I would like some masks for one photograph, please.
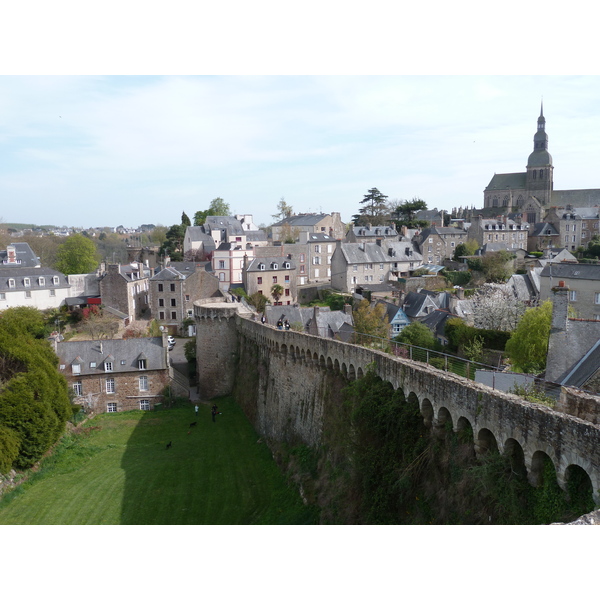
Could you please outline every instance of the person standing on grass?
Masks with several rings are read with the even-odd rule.
[[[195,408],[195,414],[198,415],[199,407],[196,403]]]
[[[212,421],[215,422],[216,422],[216,416],[218,413],[218,408],[216,404],[213,404],[211,412],[212,416]]]

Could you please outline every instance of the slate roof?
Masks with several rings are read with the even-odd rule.
[[[306,328],[313,315],[313,308],[307,307],[302,308],[297,306],[289,305],[278,306],[268,305],[265,308],[265,316],[269,325],[276,325],[279,318],[286,319],[291,323],[301,323]]]
[[[600,340],[598,340],[594,346],[587,352],[566,376],[560,381],[558,383],[565,385],[577,387],[582,387],[588,379],[589,380],[600,367]]]
[[[220,230],[222,233],[224,229],[228,236],[239,236],[246,235],[247,232],[243,230],[242,224],[235,217],[215,216],[208,216],[204,224],[205,232],[207,228],[211,231]]]
[[[384,250],[388,256],[387,260],[393,262],[405,260],[406,261],[415,262],[422,261],[422,256],[415,248],[414,244],[410,241],[393,241],[389,240],[384,242]]]
[[[424,316],[427,314],[426,309],[429,308],[433,310],[437,309],[437,306],[433,300],[428,295],[416,292],[409,292],[404,300],[402,308],[407,316],[411,318],[419,318]]]
[[[286,257],[269,257],[255,258],[250,261],[246,270],[248,272],[253,272],[274,271],[279,270],[281,271],[292,270],[296,268],[294,261]],[[264,269],[260,269],[260,265],[264,265]],[[284,265],[286,264],[290,265],[287,267]],[[276,265],[276,268],[273,266]]]
[[[313,319],[316,319],[316,324],[320,337],[333,337],[340,334],[344,329],[350,335],[353,331],[353,320],[352,315],[348,315],[343,311],[332,311],[327,307],[319,307],[316,318],[312,315],[307,324],[309,327]],[[328,335],[323,335],[326,331]],[[347,326],[351,327],[349,330]]]
[[[16,256],[17,264],[11,264],[7,262],[8,254],[7,250],[0,250],[0,269],[5,267],[13,269],[23,267],[40,267],[40,262],[27,242],[16,242],[8,245],[14,247]]]
[[[294,215],[290,217],[283,219],[277,223],[273,224],[272,227],[279,227],[288,224],[292,227],[310,226],[314,226],[316,225],[325,218],[330,215],[322,213],[320,214],[306,214]]]
[[[569,204],[578,207],[578,208],[587,206],[591,207],[600,205],[600,189],[581,189],[577,190],[555,190],[552,192],[551,201],[552,205],[557,206],[565,206]]]
[[[143,354],[147,361],[146,370],[160,370],[168,368],[166,353],[161,336],[145,338],[94,340],[62,342],[57,345],[56,351],[62,371],[71,375],[70,365],[77,362],[81,365],[81,375],[96,375],[110,372],[105,371],[105,362],[112,357],[112,373],[137,372],[144,372],[138,368],[138,359]],[[90,365],[95,362],[95,367]]]
[[[185,276],[176,269],[170,266],[162,269],[149,280],[154,281],[172,281],[181,279],[185,279]]]
[[[455,316],[448,311],[443,309],[436,309],[421,320],[421,322],[425,325],[438,337],[445,338],[445,324],[448,318],[451,318]]]
[[[339,246],[348,264],[358,264],[381,263],[389,261],[383,248],[375,243],[366,243],[344,243]]]
[[[52,289],[72,288],[65,275],[53,269],[45,267],[28,267],[16,266],[6,267],[2,266],[0,269],[0,292],[14,291]],[[9,287],[9,279],[15,280],[15,287]],[[59,280],[59,284],[53,284],[53,277],[58,276]],[[45,278],[45,284],[40,286],[40,277]],[[28,278],[30,282],[30,286],[25,286],[25,279]]]
[[[529,233],[529,236],[556,236],[560,234],[556,229],[551,223],[546,223],[543,222],[539,223],[535,223]]]
[[[590,264],[586,264],[559,262],[561,263],[551,262],[544,267],[540,275],[542,277],[563,278],[589,280],[600,280],[600,265]]]
[[[502,190],[512,189],[513,190],[521,190],[526,188],[526,172],[520,172],[518,173],[496,174],[495,173],[485,190],[485,191]]]
[[[380,237],[384,238],[389,237],[396,237],[400,235],[392,225],[366,226],[362,226],[352,225],[352,232],[357,238],[364,237]]]

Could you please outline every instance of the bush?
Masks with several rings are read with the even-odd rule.
[[[13,464],[19,455],[20,443],[19,435],[12,429],[0,425],[0,473],[4,474],[9,472],[11,469]]]

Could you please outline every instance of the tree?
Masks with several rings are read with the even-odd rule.
[[[97,339],[105,339],[112,338],[118,332],[119,326],[119,320],[109,313],[105,313],[94,306],[89,309],[84,309],[83,315],[83,319],[79,327],[80,331],[90,336],[92,340]]]
[[[527,308],[523,301],[519,300],[507,285],[495,284],[484,284],[472,298],[473,308],[473,322],[476,328],[501,331],[513,331]]]
[[[55,268],[66,275],[75,274],[80,274],[93,272],[98,267],[99,259],[97,249],[93,241],[79,234],[70,236],[58,247]]]
[[[182,226],[186,227],[191,226],[191,222],[189,218],[184,211],[183,213],[182,211],[181,224]]]
[[[418,229],[426,227],[429,225],[429,221],[416,219],[416,212],[420,210],[427,210],[427,205],[425,201],[417,197],[413,197],[412,200],[403,200],[393,205],[391,216],[396,226],[397,230],[404,226],[410,229]]]
[[[0,445],[0,471],[10,468],[26,468],[32,466],[59,438],[63,432],[66,421],[72,414],[66,380],[59,372],[57,358],[46,338],[46,328],[43,317],[36,309],[22,307],[6,309],[0,316],[0,437],[3,441]],[[11,431],[5,436],[6,430]]]
[[[510,359],[513,371],[536,374],[545,370],[552,315],[552,303],[549,299],[538,307],[527,309],[515,330],[506,344],[506,351]]]
[[[285,218],[290,218],[293,214],[293,208],[285,202],[284,197],[281,198],[277,205],[278,212],[271,217],[277,222]]]
[[[204,224],[206,220],[206,218],[211,215],[209,215],[209,210],[207,209],[208,210],[197,211],[195,212],[194,217],[194,226],[200,226]]]
[[[269,300],[260,292],[255,292],[247,298],[248,302],[255,307],[256,311],[260,313],[264,312],[266,306]]]
[[[477,250],[479,246],[477,240],[471,239],[461,243],[456,246],[453,256],[453,261],[460,261],[461,257],[466,256],[473,256]]]
[[[161,247],[160,254],[170,256],[172,260],[177,261],[182,259],[183,242],[185,234],[185,227],[181,225],[173,225],[166,233],[166,238]]]
[[[230,216],[230,208],[229,204],[225,202],[222,198],[218,197],[211,201],[208,211],[209,209],[210,216]]]
[[[277,303],[284,292],[284,290],[282,286],[278,284],[274,284],[271,288],[270,293],[276,303]]]
[[[492,283],[497,282],[505,282],[510,278],[513,273],[512,265],[511,262],[514,257],[511,253],[505,250],[501,250],[499,251],[485,254],[481,259],[482,269],[487,281]]]
[[[368,224],[375,225],[384,225],[389,219],[389,211],[387,201],[388,196],[384,195],[376,188],[371,188],[360,202],[364,206],[359,209],[359,214],[353,216],[353,220],[356,225],[364,225]]]
[[[389,323],[384,304],[376,304],[372,307],[368,300],[361,300],[356,310],[353,314],[355,338],[356,343],[363,345],[370,345],[375,341],[373,337],[383,338],[387,339],[388,335]]]
[[[434,335],[430,329],[422,323],[415,321],[404,328],[394,339],[394,341],[432,350],[436,345],[436,341]]]

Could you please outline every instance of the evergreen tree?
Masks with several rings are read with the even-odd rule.
[[[419,198],[413,196],[412,200],[403,200],[400,202],[395,204],[392,211],[392,218],[396,226],[397,230],[404,226],[410,229],[420,229],[428,226],[430,221],[424,220],[420,220],[416,218],[416,212],[422,210],[427,210],[427,206],[426,202]]]
[[[181,224],[184,228],[185,227],[191,226],[191,222],[189,218],[184,211],[183,213],[182,211]]]
[[[360,203],[365,206],[359,209],[359,214],[353,216],[353,222],[357,225],[364,225],[368,224],[375,225],[383,225],[387,223],[389,219],[389,209],[387,203],[388,196],[384,195],[376,188],[371,188]]]

